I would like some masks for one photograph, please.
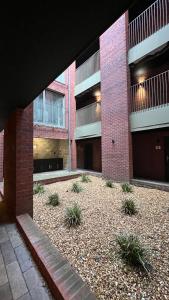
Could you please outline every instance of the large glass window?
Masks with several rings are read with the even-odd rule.
[[[47,90],[40,94],[34,101],[34,122],[48,125],[52,125],[58,127],[65,127],[65,123],[64,102],[64,96],[58,93]]]

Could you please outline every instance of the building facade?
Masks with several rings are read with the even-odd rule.
[[[99,138],[101,147],[97,146],[93,147],[93,169],[95,169],[95,164],[94,159],[101,157],[100,162],[101,169],[104,176],[119,181],[127,181],[133,178],[138,178],[152,180],[169,181],[169,1],[157,0],[159,1],[147,1],[144,7],[139,2],[114,23],[99,39],[91,49],[86,51],[90,56],[84,63],[81,57],[81,62],[76,71],[76,81],[75,90],[77,114],[77,119],[76,132],[78,167],[85,166],[85,162],[86,158],[81,159],[88,156],[88,145],[86,151],[86,143],[96,143]],[[98,122],[98,107],[97,100],[98,89],[100,92],[100,119]],[[92,167],[91,157],[89,163]],[[94,117],[92,110],[96,112]],[[95,102],[92,96],[95,95]],[[95,51],[92,56],[90,54]],[[88,119],[90,115],[90,123]]]
[[[34,132],[33,136],[34,172],[40,172],[64,169],[80,169],[93,170],[97,172],[102,172],[103,176],[118,181],[129,181],[133,178],[140,178],[152,180],[169,181],[169,2],[165,0],[147,1],[145,7],[138,3],[121,17],[105,32],[62,74],[35,100],[33,105],[34,113]],[[0,177],[3,178],[3,132],[0,138]]]

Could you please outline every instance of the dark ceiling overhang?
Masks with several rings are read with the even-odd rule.
[[[0,109],[0,129],[2,129],[5,121],[9,114],[18,107],[24,108],[35,99],[35,97],[55,79],[64,69],[68,67],[83,50],[90,45],[90,43],[104,32],[121,14],[125,12],[134,1],[132,0],[113,0],[109,1],[89,1],[81,2],[69,1],[69,4],[65,1],[54,2],[48,1],[35,2],[33,4],[27,0],[17,4],[16,1],[11,4],[7,1],[7,5],[1,5],[0,34],[0,58],[1,78],[0,82],[1,86]]]

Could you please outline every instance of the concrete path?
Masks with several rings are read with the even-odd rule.
[[[85,173],[85,171],[79,170],[70,171],[66,170],[61,170],[59,171],[54,171],[38,173],[33,174],[33,181],[38,181],[48,179],[54,178],[65,177],[73,175],[77,175],[80,174]]]
[[[54,299],[49,291],[45,282],[41,276],[32,258],[30,253],[25,244],[17,229],[15,224],[7,224],[3,225],[0,225],[0,299],[3,300],[50,300]]]

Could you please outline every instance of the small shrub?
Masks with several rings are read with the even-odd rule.
[[[132,193],[133,191],[133,189],[131,185],[127,183],[124,183],[120,186],[122,187],[122,191],[126,193]]]
[[[68,227],[76,226],[81,224],[82,216],[81,212],[81,208],[79,207],[77,203],[76,202],[73,206],[66,209],[65,222]]]
[[[58,206],[60,203],[59,199],[59,195],[56,193],[53,194],[48,197],[48,201],[49,200],[47,204],[54,206]]]
[[[86,183],[91,182],[91,178],[90,180],[89,176],[85,175],[87,174],[82,174],[81,177],[81,182],[85,182]]]
[[[106,187],[113,188],[114,186],[112,181],[111,180],[107,180],[106,183]]]
[[[73,185],[71,191],[75,193],[80,193],[82,191],[82,187],[80,186],[78,182],[77,182],[73,183]]]
[[[137,213],[137,209],[135,204],[133,200],[129,199],[125,199],[123,203],[122,204],[122,211],[126,214],[130,215],[130,216],[135,214]]]
[[[123,260],[125,260],[125,262],[129,264],[138,267],[142,267],[148,274],[148,267],[149,265],[146,260],[146,252],[145,250],[140,243],[140,242],[137,236],[130,235],[128,236],[121,235],[117,238],[117,242],[120,247],[120,254]]]
[[[34,196],[36,194],[43,194],[45,191],[44,186],[40,183],[35,183],[33,186],[33,192]]]

